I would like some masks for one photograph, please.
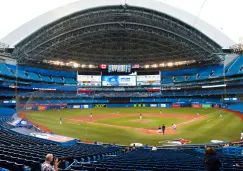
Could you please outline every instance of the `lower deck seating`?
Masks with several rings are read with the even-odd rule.
[[[76,166],[72,166],[73,171],[79,170],[98,171],[158,171],[205,171],[203,160],[204,156],[202,153],[198,153],[193,149],[163,149],[155,151],[140,149],[141,150],[134,151],[117,156],[108,158],[96,163],[83,164]],[[243,157],[231,156],[225,156],[221,155],[219,156],[223,166],[221,171],[236,170],[243,170],[243,168],[239,167],[237,168],[233,166],[237,163],[241,164],[243,161]]]

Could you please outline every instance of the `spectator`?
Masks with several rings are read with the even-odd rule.
[[[95,140],[94,145],[97,145],[97,142]]]
[[[222,164],[217,155],[216,156],[216,151],[212,148],[211,147],[207,147],[205,150],[205,154],[204,161],[206,171],[220,171],[220,169],[222,165]]]
[[[58,159],[54,159],[54,158],[53,154],[47,154],[45,160],[45,161],[41,166],[41,171],[58,171],[58,166],[61,162],[62,161],[58,162]],[[51,165],[52,160],[54,162],[54,166]]]
[[[144,149],[148,149],[149,148],[147,144],[144,146]]]
[[[157,147],[155,146],[153,146],[152,149],[152,151],[157,151]]]
[[[136,147],[134,143],[132,149],[133,151],[136,150]]]

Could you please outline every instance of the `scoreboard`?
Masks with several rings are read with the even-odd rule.
[[[108,65],[108,71],[109,73],[114,72],[121,72],[130,73],[131,71],[131,65]]]

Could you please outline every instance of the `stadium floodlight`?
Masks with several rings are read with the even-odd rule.
[[[166,64],[162,63],[158,65],[161,67],[164,67],[165,65]]]
[[[84,64],[80,67],[85,68],[87,66]]]
[[[170,67],[171,67],[175,64],[172,62],[170,62],[166,64]]]
[[[153,68],[157,68],[159,66],[157,64],[153,64],[152,66]]]
[[[148,65],[143,66],[146,68],[147,68],[151,67]]]
[[[73,63],[73,67],[76,68],[77,68],[81,65],[77,63]]]

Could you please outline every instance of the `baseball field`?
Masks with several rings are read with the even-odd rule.
[[[29,112],[23,116],[30,121],[40,126],[53,132],[53,133],[71,137],[78,138],[84,141],[122,144],[127,145],[133,143],[139,143],[153,145],[166,144],[166,140],[172,140],[180,138],[191,141],[191,143],[207,143],[213,140],[231,141],[238,140],[243,129],[242,119],[231,112],[211,108],[207,109],[184,108],[95,108],[93,109],[64,109],[59,111],[55,110],[33,112]],[[163,125],[163,123],[166,127],[165,136],[158,132],[158,127]],[[172,124],[176,124],[176,130],[173,129]],[[60,118],[62,118],[62,124],[60,124]],[[140,119],[140,114],[142,114],[142,119]],[[90,117],[90,113],[92,113],[92,117]],[[222,117],[218,116],[222,113]],[[197,115],[198,112],[201,115]]]

